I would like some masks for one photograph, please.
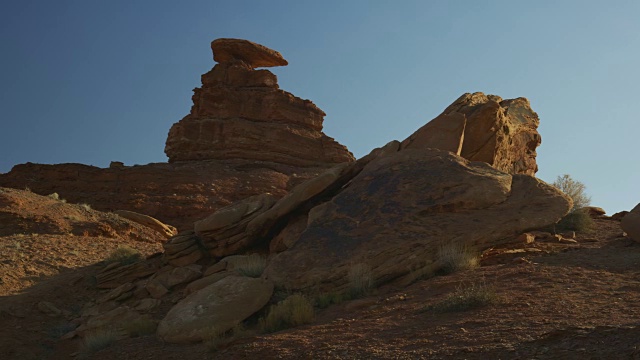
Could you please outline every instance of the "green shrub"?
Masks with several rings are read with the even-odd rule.
[[[248,256],[239,259],[235,265],[234,270],[243,275],[249,277],[257,278],[261,276],[266,266],[266,258],[263,256],[255,253]]]
[[[441,313],[446,312],[452,312],[465,311],[471,309],[477,308],[497,302],[497,296],[493,287],[489,286],[484,283],[480,284],[472,284],[466,285],[461,285],[456,288],[455,292],[446,297],[442,302],[429,306],[424,309],[426,311],[432,311]]]
[[[445,274],[450,274],[459,271],[479,267],[479,259],[476,253],[467,246],[456,242],[451,242],[443,245],[438,248],[437,257],[438,261],[442,263],[442,267],[440,271]]]
[[[578,209],[571,212],[561,219],[555,226],[555,232],[575,231],[582,232],[590,230],[594,224],[593,219],[589,216],[588,212]]]
[[[312,304],[305,296],[298,294],[294,294],[270,308],[268,314],[260,320],[262,330],[269,333],[296,326],[309,323],[313,321],[315,317],[314,309]]]
[[[116,341],[118,337],[116,331],[112,329],[99,329],[95,331],[87,334],[86,334],[84,338],[82,343],[81,354],[84,354],[86,356],[107,347]]]
[[[136,250],[130,247],[126,246],[120,246],[114,250],[105,260],[106,264],[117,263],[124,265],[131,264],[136,262],[140,260],[141,254]]]
[[[348,273],[349,287],[347,294],[346,293],[347,297],[351,299],[361,297],[369,293],[374,287],[374,283],[372,274],[371,269],[367,264],[361,263],[357,263],[350,268]]]

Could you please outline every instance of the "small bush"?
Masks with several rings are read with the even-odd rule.
[[[593,219],[589,216],[588,212],[582,211],[579,209],[571,212],[561,219],[555,226],[555,232],[575,231],[582,232],[590,230],[594,224]]]
[[[260,319],[260,324],[263,331],[268,333],[309,323],[313,321],[315,317],[314,308],[310,301],[302,295],[298,294],[294,294],[270,308],[266,317]]]
[[[467,246],[459,243],[452,242],[443,245],[438,248],[437,258],[443,265],[441,272],[445,274],[450,274],[459,271],[478,267],[479,263],[479,259],[476,253]]]
[[[349,287],[347,295],[351,299],[360,297],[365,295],[369,293],[374,287],[374,283],[372,274],[371,269],[367,264],[359,263],[352,266],[349,270],[348,277],[349,283]]]
[[[136,262],[140,260],[141,254],[136,250],[130,247],[126,246],[120,246],[110,254],[105,261],[107,264],[116,263],[123,265],[131,264]]]
[[[465,311],[471,309],[477,308],[497,302],[497,296],[494,288],[483,283],[484,284],[471,284],[466,286],[462,285],[457,287],[454,293],[451,294],[440,303],[426,307],[424,311],[432,311],[441,313],[446,312],[452,312]]]
[[[256,278],[261,276],[266,266],[266,257],[254,253],[249,256],[243,258],[237,262],[234,268],[237,272],[244,276]]]
[[[128,335],[132,337],[137,337],[154,334],[156,330],[158,325],[157,321],[147,317],[142,317],[128,323],[123,326]]]
[[[583,183],[572,179],[570,175],[566,174],[560,176],[551,184],[560,190],[570,197],[573,201],[573,206],[571,210],[572,212],[577,209],[588,206],[590,204],[591,198],[585,194],[586,187]]]
[[[92,210],[91,206],[89,204],[85,203],[82,203],[78,205],[84,209],[84,210],[88,211]]]
[[[86,356],[107,347],[117,340],[117,332],[112,329],[100,329],[90,333],[86,334],[83,340],[82,345],[81,353]]]

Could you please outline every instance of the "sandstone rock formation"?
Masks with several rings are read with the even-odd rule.
[[[302,289],[323,284],[331,289],[347,287],[348,269],[355,264],[363,264],[369,267],[376,282],[386,282],[421,267],[435,271],[442,266],[437,259],[437,248],[447,244],[461,244],[476,250],[481,250],[511,239],[524,231],[554,223],[569,211],[572,201],[556,189],[528,175],[511,175],[497,170],[481,162],[470,162],[449,152],[424,148],[411,148],[372,159],[365,168],[333,197],[309,211],[307,226],[291,248],[272,257],[265,272],[265,277],[286,288]]]
[[[252,68],[261,67],[286,66],[288,63],[279,52],[273,50],[261,45],[246,40],[238,39],[221,38],[214,40],[211,44],[211,48],[213,52],[215,61],[219,63],[231,63],[240,61]]]
[[[534,175],[537,171],[536,156],[536,148],[541,144],[541,138],[537,130],[539,123],[538,115],[531,109],[528,99],[524,98],[504,100],[498,96],[477,92],[464,94],[433,120],[418,130],[402,143],[402,149],[419,148],[435,148],[453,152],[471,161],[483,161],[502,171],[512,174]]]
[[[298,166],[313,166],[354,161],[353,156],[348,150],[321,131],[324,113],[310,101],[298,98],[278,88],[276,76],[267,70],[254,70],[253,67],[287,65],[286,61],[275,51],[244,40],[220,39],[211,43],[215,61],[221,62],[202,77],[202,87],[194,90],[192,112],[172,127],[167,138],[165,150],[170,162],[190,160],[217,159],[237,159],[260,160]]]
[[[267,70],[253,70],[257,67],[288,65],[278,52],[245,40],[231,39],[218,39],[211,44],[215,60],[219,62],[212,70],[202,76],[202,87],[194,90],[192,112],[172,127],[167,138],[165,151],[170,162],[131,167],[115,161],[106,169],[77,164],[42,165],[29,163],[15,166],[8,174],[0,174],[0,186],[23,189],[27,187],[42,195],[56,192],[69,201],[88,203],[94,208],[103,211],[126,210],[150,216],[181,230],[191,229],[193,223],[218,209],[249,196],[270,193],[276,197],[281,197],[296,184],[313,177],[335,164],[354,160],[353,155],[344,147],[322,132],[324,113],[310,101],[301,99],[278,88],[276,76]]]
[[[622,218],[621,222],[621,226],[624,232],[626,232],[629,237],[638,242],[640,242],[640,204],[639,204],[634,208]]]
[[[273,284],[267,280],[236,276],[229,276],[190,295],[174,306],[160,323],[157,332],[158,336],[165,341],[175,343],[195,342],[204,340],[216,333],[223,333],[265,306],[273,293]]]
[[[28,163],[15,166],[9,173],[0,174],[0,186],[22,189],[27,187],[37,194],[46,195],[56,192],[63,198],[72,203],[88,203],[92,208],[103,211],[127,210],[150,216],[166,224],[176,227],[180,230],[192,229],[195,221],[202,219],[216,210],[232,203],[250,196],[265,193],[270,193],[277,197],[283,196],[294,186],[305,180],[316,176],[326,170],[326,166],[314,168],[301,168],[268,162],[237,160],[209,160],[169,163],[158,163],[120,168],[102,168],[79,164],[67,164],[49,165]]]

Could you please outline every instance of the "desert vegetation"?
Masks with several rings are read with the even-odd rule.
[[[424,308],[425,311],[431,311],[440,313],[451,312],[464,311],[492,304],[497,302],[498,298],[494,287],[486,284],[485,282],[478,283],[462,284],[458,286],[454,292],[449,295],[442,301]]]
[[[362,263],[357,263],[352,266],[349,270],[348,276],[349,284],[349,288],[347,294],[346,294],[348,298],[352,299],[361,297],[367,294],[372,290],[374,286],[374,282],[373,277],[370,266],[366,264]]]
[[[260,324],[263,331],[269,333],[292,327],[294,327],[312,322],[315,318],[315,313],[312,303],[304,295],[298,294],[293,294],[270,308],[266,316],[260,319]]]
[[[116,341],[118,337],[116,331],[112,329],[100,329],[88,334],[84,338],[82,344],[81,351],[80,349],[81,358],[88,358],[91,354],[103,349],[109,346]]]
[[[575,180],[568,174],[564,174],[563,176],[558,176],[552,185],[559,189],[572,199],[573,205],[570,212],[557,223],[555,229],[557,232],[570,231],[587,231],[593,227],[593,221],[587,212],[579,210],[590,205],[591,199],[586,193],[586,187],[582,182]]]
[[[266,266],[266,258],[259,254],[254,253],[239,260],[235,265],[235,270],[242,275],[250,277],[256,278],[261,276]]]
[[[114,263],[118,263],[121,265],[125,265],[135,263],[141,259],[141,254],[136,250],[128,246],[119,246],[105,259],[105,263],[109,264]]]
[[[465,245],[455,242],[451,242],[442,245],[438,248],[437,259],[442,264],[442,268],[440,270],[442,274],[450,274],[459,271],[478,267],[479,261],[477,254],[472,249]]]

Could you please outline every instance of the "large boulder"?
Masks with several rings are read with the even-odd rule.
[[[541,138],[537,130],[539,123],[538,115],[531,109],[529,102],[526,98],[520,98],[504,100],[498,96],[478,92],[464,94],[433,120],[418,130],[402,143],[403,149],[432,148],[451,151],[471,161],[483,161],[502,171],[512,174],[534,175],[537,171],[536,156],[536,148],[541,144]]]
[[[638,204],[629,212],[622,218],[621,222],[621,226],[624,232],[626,232],[629,237],[638,242],[640,242],[640,204]]]
[[[308,100],[304,100],[279,89],[276,76],[267,70],[253,70],[257,66],[268,66],[287,65],[279,53],[254,43],[233,39],[220,39],[211,43],[215,59],[220,62],[209,73],[202,75],[202,87],[194,90],[193,105],[190,114],[172,126],[167,139],[165,150],[170,162],[190,160],[219,159],[245,159],[267,161],[296,166],[313,166],[354,161],[354,157],[346,148],[322,132],[324,112]]]
[[[217,333],[222,333],[230,329],[256,312],[266,305],[273,292],[273,283],[268,280],[236,276],[228,276],[193,293],[175,305],[160,323],[157,330],[157,335],[166,342],[175,343],[183,343],[203,341]]]
[[[310,210],[306,228],[291,248],[272,257],[265,272],[266,278],[283,288],[302,289],[320,285],[333,289],[344,289],[347,285],[347,274],[354,265],[370,267],[373,279],[378,282],[384,282],[406,274],[417,268],[431,268],[435,271],[440,265],[437,258],[438,247],[449,244],[468,247],[477,251],[508,241],[522,232],[556,222],[569,211],[572,202],[560,191],[531,176],[509,174],[498,170],[483,162],[470,162],[450,152],[427,148],[413,149],[408,148],[395,153],[387,153],[374,159],[336,195]]]

